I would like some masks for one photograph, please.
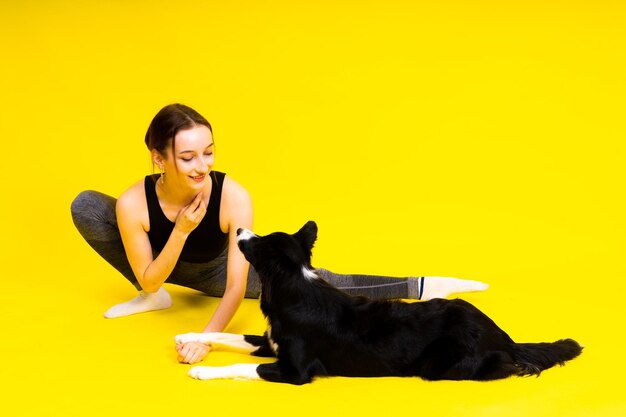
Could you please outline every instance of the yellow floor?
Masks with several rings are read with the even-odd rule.
[[[3,157],[0,167],[0,278],[1,371],[3,382],[1,416],[170,415],[241,413],[342,415],[419,413],[430,416],[626,416],[623,394],[624,250],[624,137],[626,9],[618,1],[572,2],[442,1],[320,1],[308,4],[271,0],[262,2],[26,1],[0,5],[0,78]],[[95,189],[115,195],[152,170],[142,139],[150,119],[161,106],[177,100],[195,107],[214,124],[217,167],[245,185],[254,198],[256,232],[294,231],[310,218],[321,228],[313,263],[339,272],[442,275],[484,280],[492,286],[488,292],[463,296],[481,308],[518,341],[548,341],[570,336],[586,346],[582,357],[538,377],[489,382],[425,382],[418,379],[323,379],[302,387],[243,381],[195,381],[185,375],[189,366],[176,363],[173,338],[176,333],[202,330],[218,300],[172,285],[173,309],[115,320],[101,318],[107,307],[134,296],[131,287],[89,248],[74,229],[69,214],[70,201],[80,190]],[[228,331],[260,333],[265,326],[256,301],[247,299]],[[256,360],[242,355],[214,352],[204,362],[211,365]]]

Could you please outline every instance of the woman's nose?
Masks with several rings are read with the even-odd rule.
[[[196,170],[200,172],[206,172],[208,169],[208,165],[206,161],[205,162],[203,158],[197,158],[198,162],[196,165]]]

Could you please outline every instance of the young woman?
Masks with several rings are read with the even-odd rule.
[[[131,300],[112,307],[103,314],[108,318],[167,308],[172,304],[171,297],[163,287],[164,283],[179,284],[222,299],[203,332],[222,332],[236,312],[244,297],[257,298],[260,293],[260,280],[237,247],[236,232],[239,227],[252,229],[253,221],[252,201],[245,188],[223,173],[212,170],[215,161],[213,136],[210,123],[196,111],[182,104],[171,104],[160,110],[150,124],[145,139],[153,161],[162,174],[149,175],[137,182],[116,199],[95,191],[83,191],[72,203],[72,216],[77,229],[93,248],[135,286],[140,294]],[[487,285],[479,282],[451,278],[425,277],[396,278],[376,276],[336,274],[324,269],[317,269],[318,274],[333,285],[350,293],[377,298],[411,298],[420,299],[443,298],[453,293],[485,290]],[[181,363],[196,363],[205,357],[211,347],[198,343],[190,343],[177,346]]]

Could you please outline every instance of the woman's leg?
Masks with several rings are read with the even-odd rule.
[[[316,269],[319,276],[334,286],[352,295],[359,295],[374,299],[388,299],[397,298],[427,300],[435,298],[445,298],[455,293],[487,290],[488,285],[477,281],[443,277],[412,277],[402,278],[383,276],[348,274],[337,274],[325,269]],[[195,264],[180,261],[166,282],[191,288],[205,293],[211,296],[219,297],[223,296],[226,286],[226,266],[228,253],[227,248],[217,259],[205,264]],[[261,291],[261,284],[257,273],[250,264],[245,298],[259,298]]]
[[[319,276],[334,286],[352,295],[359,295],[374,299],[392,299],[397,298],[427,300],[435,298],[445,298],[455,293],[487,290],[488,285],[481,282],[461,279],[441,277],[412,277],[402,278],[382,276],[347,274],[337,274],[325,269],[317,268],[316,270]]]
[[[83,191],[72,202],[71,208],[72,218],[78,230],[90,246],[103,258],[129,280],[132,285],[140,292],[138,296],[127,302],[113,306],[104,315],[108,318],[118,317],[140,312],[163,309],[171,306],[171,296],[162,288],[155,293],[148,293],[142,290],[130,266],[125,252],[117,224],[115,208],[117,199],[96,191]]]
[[[96,191],[84,191],[76,197],[71,206],[72,217],[77,228],[89,245],[101,256],[133,284],[139,292],[138,296],[127,302],[115,305],[104,313],[107,318],[119,317],[142,312],[166,308],[172,305],[171,298],[163,286],[155,293],[148,293],[142,290],[129,264],[123,245],[117,224],[115,208],[117,199]],[[209,295],[219,297],[223,296],[226,286],[227,248],[219,257],[209,263],[197,264],[179,261],[174,270],[166,282],[187,287],[201,291]],[[260,282],[255,270],[250,266],[245,297],[250,298],[257,298],[260,294]]]
[[[76,227],[87,243],[105,260],[117,270],[135,286],[138,290],[142,289],[137,280],[128,261],[121,238],[116,219],[116,199],[105,194],[95,191],[82,191],[74,200],[71,205],[72,218]]]

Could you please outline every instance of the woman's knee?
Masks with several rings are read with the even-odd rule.
[[[79,193],[75,199],[71,202],[71,212],[73,217],[80,215],[86,215],[106,209],[110,209],[110,205],[115,206],[115,199],[105,194],[91,190],[87,190]]]
[[[87,190],[79,193],[76,198],[72,201],[71,206],[71,211],[73,218],[80,214],[82,214],[89,211],[89,207],[91,206],[93,201],[95,197],[95,191]]]
[[[84,235],[91,235],[90,231],[95,231],[101,229],[104,224],[116,224],[115,215],[115,199],[102,193],[95,191],[90,190],[83,191],[71,202],[71,213],[73,221],[78,230]]]

